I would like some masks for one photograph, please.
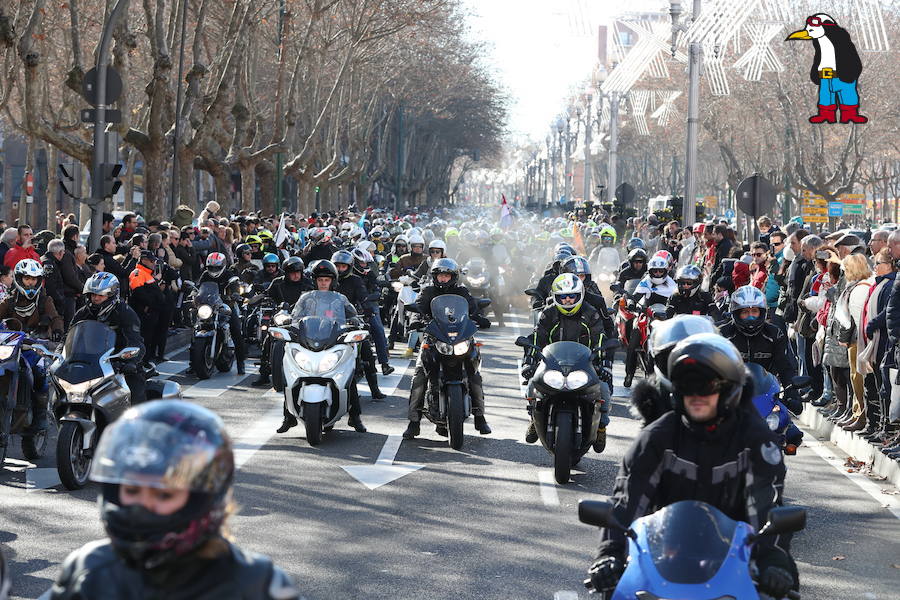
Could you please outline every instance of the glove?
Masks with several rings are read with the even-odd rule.
[[[584,581],[585,588],[594,592],[610,591],[614,590],[624,570],[624,566],[619,559],[613,556],[603,556],[595,561],[588,571],[589,578]]]
[[[472,319],[476,322],[480,329],[487,329],[491,327],[491,323],[488,319],[481,315],[474,315]]]
[[[532,364],[526,364],[522,366],[521,375],[524,379],[529,380],[532,378],[536,370],[536,366]]]
[[[758,584],[759,590],[773,597],[779,599],[785,597],[791,589],[794,583],[794,577],[786,570],[779,567],[770,566],[765,569],[760,576]]]
[[[785,405],[790,411],[796,415],[800,415],[804,409],[803,404],[796,390],[793,390],[787,394],[783,401]]]

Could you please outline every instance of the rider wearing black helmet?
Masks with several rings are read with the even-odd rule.
[[[130,409],[104,432],[95,453],[91,479],[100,483],[100,515],[108,538],[87,544],[67,557],[49,595],[52,600],[119,598],[139,598],[204,599],[234,597],[256,600],[299,598],[299,592],[290,578],[266,557],[239,549],[223,532],[227,519],[234,510],[231,491],[235,468],[232,445],[221,419],[205,408],[183,401],[157,401]]]
[[[674,409],[641,430],[621,464],[613,496],[615,517],[626,525],[663,507],[682,500],[702,501],[714,506],[733,519],[747,522],[757,531],[767,520],[769,511],[782,503],[785,466],[776,438],[759,415],[751,400],[752,392],[745,395],[745,369],[738,350],[720,335],[708,333],[689,336],[674,347],[668,359],[668,375],[672,382]],[[779,599],[798,583],[796,567],[789,554],[789,535],[757,539],[752,553],[760,573],[758,584],[761,591]],[[598,555],[590,570],[587,585],[597,591],[614,589],[624,569],[627,551],[624,531],[603,527]]]
[[[120,298],[120,289],[119,280],[108,272],[97,272],[84,283],[83,294],[86,299],[86,304],[76,312],[73,318],[72,325],[85,320],[95,320],[106,324],[116,332],[115,352],[119,352],[126,347],[138,347],[141,351],[131,359],[122,361],[121,371],[130,390],[132,406],[146,401],[145,378],[140,365],[145,353],[144,341],[141,335],[141,322],[135,310]]]
[[[241,243],[235,247],[234,252],[235,259],[234,270],[244,283],[252,283],[256,273],[259,269],[257,265],[253,262],[253,252],[249,244],[245,243]]]
[[[618,277],[618,283],[623,286],[628,281],[634,279],[642,279],[646,273],[648,257],[646,251],[642,248],[633,248],[628,254],[626,261],[621,265]]]
[[[600,316],[607,339],[614,339],[617,335],[614,322],[610,317],[606,303],[598,286],[593,280],[589,261],[581,256],[572,256],[562,262],[559,273],[573,273],[581,280],[584,286],[585,302],[594,307]]]
[[[477,304],[465,286],[459,284],[460,269],[456,261],[448,258],[441,258],[434,262],[431,269],[431,284],[422,288],[416,303],[420,317],[424,320],[431,320],[431,301],[439,295],[452,294],[460,296],[466,300],[469,306],[469,316],[481,328],[490,328],[490,322],[479,314]],[[404,439],[412,439],[419,435],[421,415],[424,407],[425,394],[429,376],[435,372],[436,357],[432,353],[436,351],[424,348],[419,353],[411,385],[408,416],[410,422],[403,435]],[[491,430],[484,416],[484,397],[482,379],[479,371],[480,363],[480,355],[476,346],[473,345],[465,364],[475,428],[483,435],[490,434]],[[436,430],[439,435],[447,435],[446,427],[437,426]]]
[[[550,295],[551,286],[556,277],[561,273],[562,264],[571,257],[576,255],[575,251],[567,245],[561,244],[554,257],[553,261],[548,265],[536,286],[537,296],[532,296],[532,310],[541,310],[545,307],[547,299]]]
[[[666,310],[668,319],[681,314],[708,315],[712,316],[714,320],[718,320],[719,316],[718,311],[711,294],[700,289],[702,281],[702,273],[698,267],[690,264],[680,268],[676,274],[675,280],[677,285],[677,290],[669,297]]]
[[[739,288],[731,294],[729,304],[730,320],[721,327],[721,334],[732,342],[737,348],[745,361],[759,364],[767,371],[775,375],[783,386],[788,386],[797,374],[797,367],[793,354],[789,349],[788,339],[782,329],[766,320],[767,304],[764,293],[756,287],[748,285]],[[803,406],[797,390],[793,389],[786,394],[783,402],[795,414],[802,412]]]

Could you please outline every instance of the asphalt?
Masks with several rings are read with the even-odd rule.
[[[395,351],[392,361],[399,372],[386,379],[385,388],[395,388],[385,403],[363,398],[363,415],[369,433],[358,434],[343,424],[327,435],[319,448],[308,446],[300,426],[280,436],[273,431],[280,423],[280,396],[248,386],[254,376],[221,375],[201,384],[184,374],[186,356],[183,351],[159,369],[183,386],[185,398],[219,412],[234,439],[239,466],[234,493],[239,509],[229,526],[240,545],[269,555],[297,579],[307,599],[368,598],[551,599],[587,598],[581,583],[598,543],[596,530],[577,522],[577,500],[610,494],[619,462],[640,426],[628,412],[620,360],[615,367],[615,400],[606,452],[586,455],[565,487],[553,483],[551,458],[539,444],[529,445],[522,440],[527,420],[516,371],[520,350],[511,342],[529,327],[530,316],[509,317],[506,328],[482,331],[483,373],[492,435],[480,436],[468,421],[463,451],[455,451],[424,421],[420,438],[402,442],[393,459],[383,451],[389,436],[403,432],[412,364]],[[897,507],[897,489],[876,480],[867,492],[811,449],[803,446],[797,456],[788,458],[787,501],[809,508],[808,528],[794,538],[793,551],[801,572],[803,597],[823,600],[896,599],[900,565],[900,521],[887,507]],[[10,563],[14,598],[36,598],[50,586],[68,552],[103,534],[97,515],[96,486],[70,493],[57,483],[53,454],[33,464],[24,461],[16,446],[0,474],[0,547]],[[342,467],[376,466],[423,465],[390,482],[370,490]],[[841,462],[844,458],[835,447],[823,443],[819,450]]]

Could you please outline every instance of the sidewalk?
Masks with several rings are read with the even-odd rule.
[[[797,419],[807,432],[826,444],[832,443],[855,460],[866,464],[873,475],[886,478],[886,482],[900,488],[900,464],[895,460],[890,459],[858,435],[845,431],[826,419],[811,404],[805,404],[803,412]]]

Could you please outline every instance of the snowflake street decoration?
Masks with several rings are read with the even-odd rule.
[[[657,120],[657,124],[662,127],[666,126],[670,118],[677,112],[673,102],[682,95],[682,91],[657,91],[657,97],[660,103],[657,109],[652,113],[651,117]]]
[[[635,123],[639,135],[645,136],[649,136],[650,133],[646,118],[646,114],[647,108],[652,92],[648,90],[632,90],[629,94],[629,98],[631,106],[631,113]]]
[[[744,77],[747,81],[760,81],[763,71],[783,71],[784,67],[776,55],[770,44],[773,39],[782,32],[783,27],[779,24],[763,25],[748,23],[745,27],[752,44],[748,51],[742,55],[734,65],[735,69],[741,70]]]

